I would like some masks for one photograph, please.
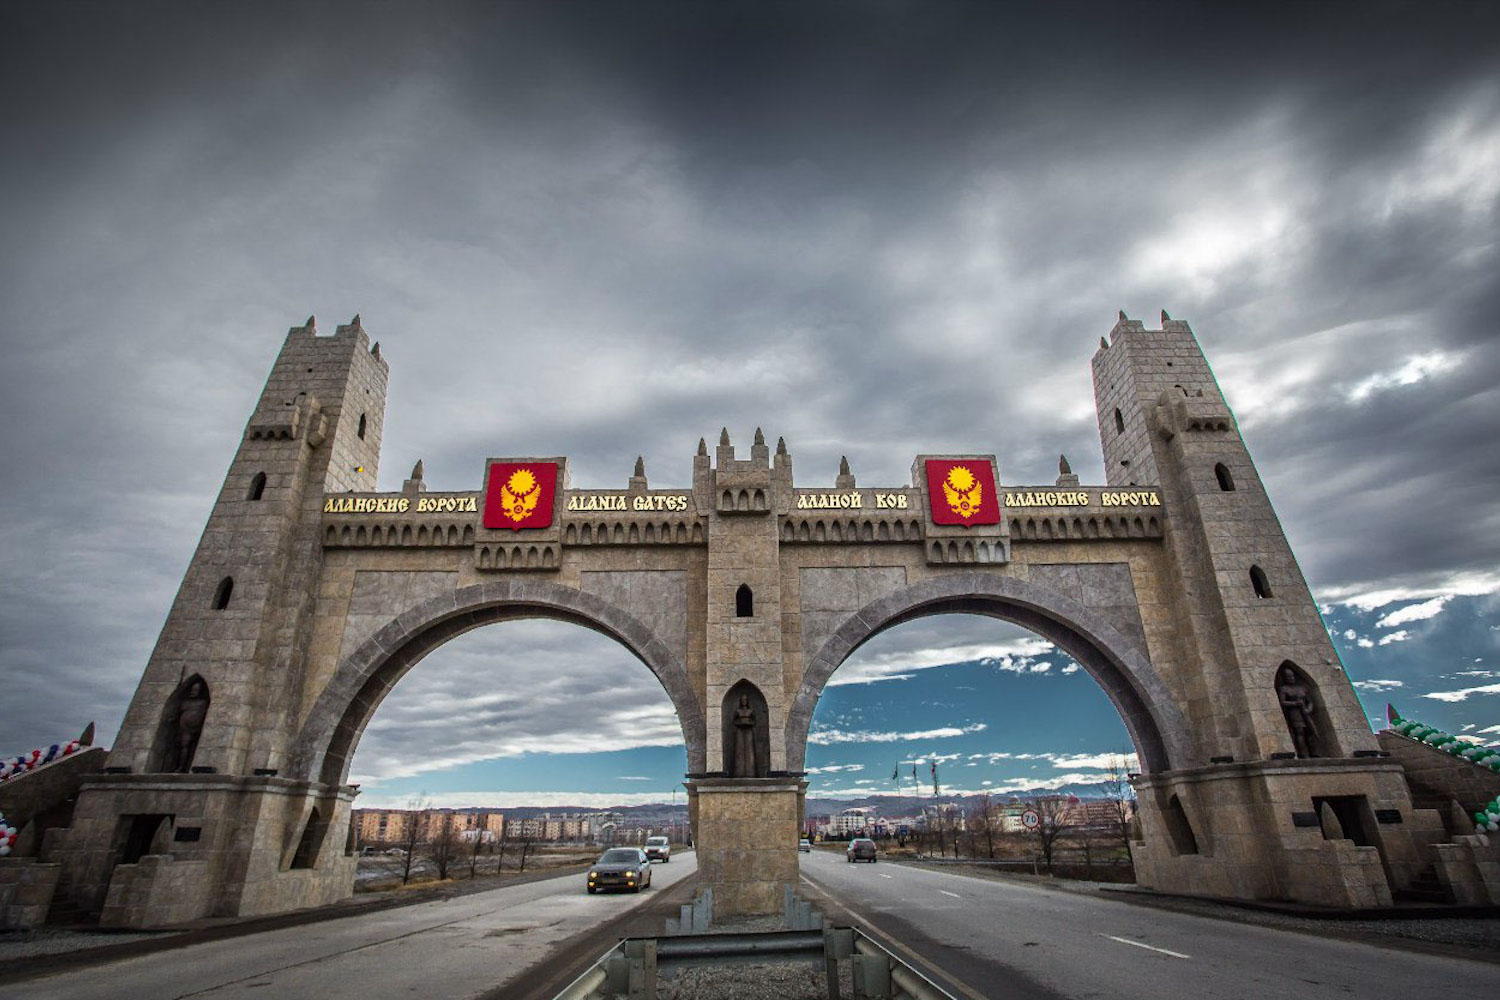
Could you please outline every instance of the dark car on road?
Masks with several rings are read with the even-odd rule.
[[[864,860],[873,863],[877,862],[877,853],[876,846],[873,840],[865,838],[858,838],[851,840],[846,851],[846,861],[852,862]]]
[[[607,889],[622,889],[638,893],[642,888],[651,885],[651,864],[644,851],[634,848],[613,848],[604,852],[588,871],[587,888],[590,894]]]

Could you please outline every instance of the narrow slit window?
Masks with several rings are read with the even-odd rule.
[[[357,429],[357,435],[360,439],[364,439],[366,435],[367,425],[367,419],[366,415],[362,413],[360,416]]]
[[[745,618],[753,617],[753,594],[748,585],[741,584],[735,593],[736,617]]]
[[[258,501],[262,499],[266,483],[266,476],[264,472],[257,472],[252,479],[247,496],[247,500],[252,501]]]
[[[232,577],[224,577],[217,586],[213,599],[212,606],[213,610],[224,610],[229,606],[234,584]]]
[[[1257,598],[1264,599],[1272,598],[1273,594],[1265,573],[1258,565],[1253,565],[1250,569],[1250,579]]]
[[[1114,411],[1114,419],[1117,433],[1123,434],[1125,428],[1122,414],[1120,409],[1116,408]]]
[[[1222,463],[1215,464],[1215,475],[1221,490],[1226,492],[1235,491],[1236,487],[1230,470]]]

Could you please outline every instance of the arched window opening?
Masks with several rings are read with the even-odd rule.
[[[258,471],[252,479],[247,495],[247,501],[258,501],[262,499],[266,483],[266,474]]]
[[[732,778],[759,778],[769,776],[770,753],[768,712],[766,700],[756,685],[747,680],[741,680],[726,692],[721,708],[723,748],[723,766],[725,775]]]
[[[310,813],[290,866],[293,869],[306,869],[314,867],[318,851],[319,831],[321,826],[319,811],[315,806]]]
[[[366,415],[362,413],[359,419],[357,431],[357,435],[360,439],[364,439],[366,435],[367,425],[367,420]]]
[[[1252,586],[1258,599],[1268,599],[1274,595],[1264,572],[1258,565],[1252,565],[1249,572]]]
[[[1235,491],[1236,487],[1230,470],[1222,463],[1217,463],[1214,470],[1218,483],[1221,490],[1226,492]]]
[[[1195,855],[1200,853],[1199,846],[1186,812],[1178,795],[1174,794],[1170,798],[1164,813],[1165,824],[1172,843],[1173,852],[1178,855]]]
[[[743,618],[753,617],[753,593],[747,584],[741,584],[737,589],[735,597],[736,617]]]
[[[1114,419],[1117,433],[1123,434],[1125,428],[1122,414],[1120,409],[1116,408],[1114,411]]]
[[[212,610],[225,610],[229,605],[233,590],[234,582],[232,578],[227,576],[220,581],[215,591],[212,603]]]

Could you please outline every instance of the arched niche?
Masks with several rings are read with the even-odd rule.
[[[151,758],[153,770],[160,772],[188,773],[193,766],[211,702],[209,685],[199,674],[193,674],[183,680],[164,705]]]
[[[1338,756],[1338,749],[1316,684],[1307,673],[1290,660],[1285,660],[1277,667],[1273,686],[1297,758],[1314,758]]]
[[[770,755],[768,710],[766,700],[758,687],[749,681],[742,679],[730,688],[725,696],[721,707],[724,772],[728,777],[761,778],[769,776]],[[747,749],[751,760],[745,761],[744,755]]]

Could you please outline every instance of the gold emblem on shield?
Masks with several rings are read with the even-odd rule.
[[[954,513],[967,520],[978,514],[983,498],[982,485],[969,468],[960,465],[952,467],[941,484],[947,504]]]
[[[501,503],[504,514],[512,520],[519,523],[525,520],[535,512],[540,498],[540,487],[535,475],[528,468],[515,470],[501,488]]]

